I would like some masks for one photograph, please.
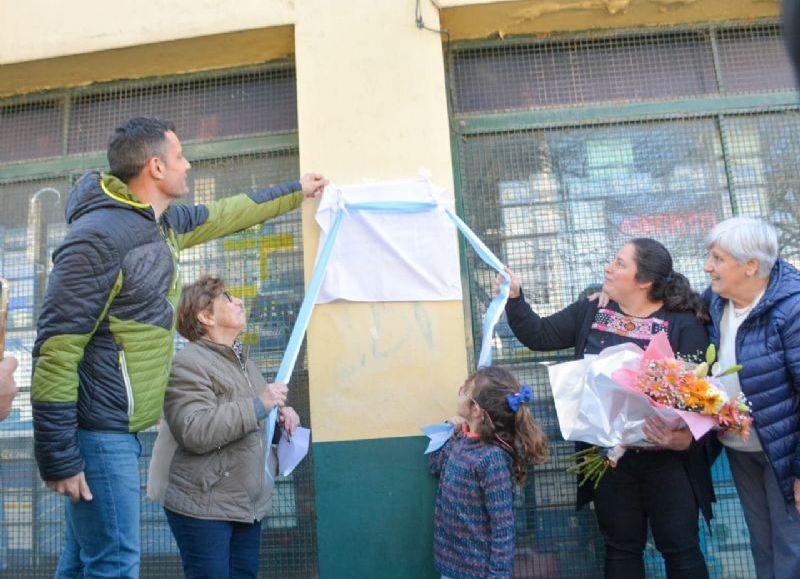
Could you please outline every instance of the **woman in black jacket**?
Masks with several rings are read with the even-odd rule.
[[[688,427],[671,432],[659,418],[650,417],[644,430],[648,439],[659,446],[655,449],[630,447],[614,469],[609,470],[594,490],[588,482],[578,488],[578,506],[593,501],[606,548],[605,573],[606,578],[632,579],[645,577],[643,555],[649,522],[657,548],[663,554],[669,579],[706,579],[708,574],[699,544],[698,509],[710,520],[710,504],[714,499],[709,467],[703,446],[694,441]],[[600,308],[597,302],[581,299],[551,316],[541,317],[526,303],[517,278],[510,270],[511,288],[506,310],[509,325],[519,341],[532,350],[547,351],[574,347],[576,357],[599,353],[607,347],[631,342],[645,348],[657,333],[666,332],[673,349],[682,358],[702,356],[708,344],[704,304],[683,275],[673,271],[671,255],[663,245],[653,239],[637,238],[624,245],[605,268],[603,290],[611,300],[606,307]]]

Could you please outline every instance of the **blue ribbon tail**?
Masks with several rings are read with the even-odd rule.
[[[500,285],[500,290],[490,303],[484,317],[482,329],[482,339],[480,352],[478,360],[478,367],[487,367],[492,365],[492,344],[495,327],[503,313],[507,302],[510,288],[510,276],[506,273],[504,265],[474,233],[464,222],[449,209],[444,211],[483,261],[501,275],[503,279]]]
[[[311,314],[322,284],[334,243],[339,231],[343,219],[344,211],[338,210],[335,217],[333,225],[326,239],[313,270],[311,280],[307,289],[280,365],[276,377],[276,381],[289,384],[310,319]],[[267,449],[271,448],[277,421],[278,408],[274,408],[270,411],[267,421]],[[267,464],[266,471],[268,478],[273,480]]]

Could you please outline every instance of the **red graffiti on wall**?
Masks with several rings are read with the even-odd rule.
[[[619,227],[620,234],[631,236],[683,235],[704,234],[710,231],[717,223],[717,216],[709,211],[704,213],[662,213],[646,215],[635,215],[625,216],[622,220]]]

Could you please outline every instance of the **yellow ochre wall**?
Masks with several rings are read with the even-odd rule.
[[[305,0],[297,5],[296,46],[300,162],[302,167],[317,167],[341,184],[358,183],[365,179],[390,180],[416,176],[422,166],[430,171],[432,181],[452,190],[452,172],[442,50],[439,35],[415,28],[412,2],[376,2],[372,0],[350,0],[347,12],[328,0]],[[463,309],[460,302],[428,303],[339,303],[316,307],[308,334],[309,372],[312,381],[311,406],[316,442],[418,435],[420,426],[453,414],[456,389],[467,372]],[[318,232],[308,207],[304,237],[307,269],[312,265]],[[438,24],[436,11],[427,5],[424,18],[435,28]]]
[[[441,11],[442,26],[449,30],[453,39],[497,37],[502,38],[509,35],[530,34],[542,35],[558,32],[671,25],[704,22],[751,19],[777,16],[780,9],[780,0],[530,0],[489,2],[478,0],[435,0]]]

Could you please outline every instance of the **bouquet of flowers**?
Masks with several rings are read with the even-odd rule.
[[[666,333],[656,335],[644,352],[632,343],[606,349],[598,356],[550,367],[549,371],[559,423],[564,439],[586,442],[595,445],[572,456],[578,463],[568,469],[582,476],[581,484],[590,480],[596,486],[609,467],[615,466],[629,445],[652,446],[642,431],[646,418],[657,413],[673,430],[687,425],[696,440],[713,428],[747,437],[752,420],[749,405],[742,395],[731,401],[720,386],[719,377],[739,371],[738,365],[719,373],[719,365],[714,363],[715,351],[712,345],[706,353],[706,361],[695,367],[673,355]]]

